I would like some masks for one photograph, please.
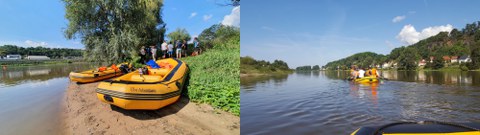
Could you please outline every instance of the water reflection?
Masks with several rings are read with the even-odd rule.
[[[280,85],[287,80],[289,75],[287,74],[275,74],[273,75],[269,75],[251,76],[241,77],[240,79],[241,83],[240,81],[242,87],[250,88],[254,87],[258,84],[263,84],[273,82],[274,85],[278,86]]]
[[[28,81],[44,81],[55,78],[68,76],[69,72],[74,71],[79,71],[91,68],[93,67],[89,64],[69,64],[68,66],[66,65],[55,65],[39,66],[17,67],[9,67],[0,71],[0,87],[5,87],[17,85]]]
[[[480,122],[480,99],[480,88],[472,85],[478,85],[477,81],[480,76],[479,72],[429,72],[415,71],[411,72],[399,71],[384,71],[384,77],[394,81],[383,81],[379,83],[365,84],[359,84],[344,80],[348,76],[348,72],[342,71],[323,71],[308,73],[304,72],[291,74],[280,81],[274,82],[271,77],[254,83],[255,78],[249,78],[249,82],[245,83],[243,78],[241,85],[241,110],[242,114],[241,121],[241,134],[348,134],[362,126],[380,125],[400,121],[409,121],[432,120],[456,122]]]
[[[436,84],[457,85],[469,85],[480,86],[480,72],[478,71],[383,71],[381,74],[386,78],[393,80],[412,82],[419,82]]]

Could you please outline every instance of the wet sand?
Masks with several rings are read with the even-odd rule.
[[[77,84],[71,81],[65,94],[62,114],[63,119],[62,124],[64,130],[61,134],[193,134],[198,134],[231,135],[240,134],[240,118],[229,113],[213,108],[208,105],[189,102],[189,99],[182,97],[180,100],[173,104],[155,111],[128,111],[99,101],[96,96],[95,89],[99,83],[81,84]]]

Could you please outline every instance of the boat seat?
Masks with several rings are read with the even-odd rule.
[[[131,81],[144,82],[157,82],[162,81],[160,80],[164,77],[163,76],[157,75],[143,75],[143,77],[139,75],[132,75],[130,79]]]
[[[148,70],[149,74],[147,75],[153,75],[162,76],[162,77],[166,75],[169,71],[169,69],[159,68],[161,69],[150,69]]]

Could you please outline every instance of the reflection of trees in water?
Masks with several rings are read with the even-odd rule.
[[[350,76],[350,75],[349,71],[324,71],[325,76],[330,79],[345,79]]]
[[[31,81],[35,80],[38,81],[43,81],[48,80],[54,78],[63,77],[67,77],[70,72],[73,71],[79,71],[89,69],[92,67],[87,64],[70,64],[68,65],[60,65],[44,66],[40,66],[18,67],[11,67],[1,71],[1,76],[0,84],[11,85],[15,85],[21,83],[25,81]]]
[[[296,71],[295,73],[298,75],[307,76],[311,77],[312,75],[312,71]]]
[[[289,74],[276,74],[272,75],[268,75],[252,76],[242,77],[240,78],[240,82],[241,86],[250,87],[254,86],[259,83],[266,83],[271,81],[272,82],[276,85],[279,85],[286,81],[288,78]]]
[[[462,85],[473,85],[480,86],[480,72],[476,71],[385,71],[381,73],[383,77],[393,80],[412,82],[420,82],[436,84]]]

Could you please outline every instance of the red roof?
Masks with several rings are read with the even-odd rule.
[[[443,56],[443,60],[449,60],[452,59],[448,56]]]

